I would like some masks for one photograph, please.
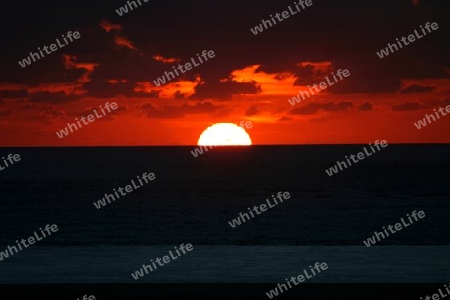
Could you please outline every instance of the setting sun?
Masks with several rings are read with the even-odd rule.
[[[236,125],[232,123],[218,123],[211,126],[204,130],[200,137],[198,141],[198,146],[222,146],[245,145],[251,145],[252,142],[247,132],[243,128]]]

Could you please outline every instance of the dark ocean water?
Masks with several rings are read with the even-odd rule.
[[[194,250],[143,278],[143,282],[281,282],[285,277],[296,276],[315,261],[326,262],[330,268],[311,280],[317,282],[446,282],[450,279],[450,155],[450,145],[392,145],[331,177],[324,172],[347,155],[362,151],[363,145],[340,146],[257,146],[241,148],[216,148],[196,158],[189,152],[195,147],[116,147],[94,148],[1,148],[0,155],[20,153],[21,161],[1,171],[0,252],[17,239],[27,238],[45,224],[57,224],[60,231],[0,262],[0,283],[90,283],[135,282],[129,274],[182,243],[193,243]],[[393,225],[413,210],[426,212],[426,217],[368,249],[362,242],[384,226]],[[114,188],[123,187],[145,172],[153,172],[157,179],[98,210],[92,204]],[[291,198],[235,228],[227,223],[249,208],[260,204],[279,191],[289,191]]]

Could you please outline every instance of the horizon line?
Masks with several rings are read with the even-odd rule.
[[[130,147],[189,147],[202,147],[205,145],[199,146],[201,145],[60,145],[42,145],[38,146],[30,145],[13,145],[11,146],[0,146],[0,150],[2,148],[95,148]],[[223,148],[228,147],[232,148],[237,147],[261,147],[294,146],[338,146],[367,145],[370,143],[354,143],[350,144],[346,143],[332,144],[328,144],[322,143],[324,144],[267,144],[245,145],[223,145],[213,146],[216,147]],[[450,142],[438,142],[436,143],[393,143],[388,145],[450,145]]]

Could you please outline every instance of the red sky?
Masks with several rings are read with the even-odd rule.
[[[251,121],[254,126],[247,131],[255,144],[299,144],[368,143],[378,139],[394,143],[449,143],[450,116],[444,117],[419,130],[413,124],[435,109],[450,104],[448,22],[439,6],[421,4],[417,1],[371,6],[353,4],[350,11],[342,9],[336,16],[337,5],[327,1],[314,4],[306,10],[254,36],[249,30],[273,13],[283,11],[290,3],[282,1],[262,7],[245,6],[242,13],[225,4],[219,9],[213,4],[184,4],[174,7],[144,5],[119,18],[113,11],[124,3],[116,1],[107,20],[94,20],[84,23],[75,17],[60,28],[42,32],[36,36],[24,31],[24,42],[15,41],[3,58],[4,68],[0,75],[0,146],[161,145],[195,145],[201,132],[213,123]],[[118,102],[119,109],[107,117],[95,121],[59,140],[55,133],[105,102]],[[70,30],[80,32],[80,39],[24,68],[17,63],[39,47],[50,44],[61,34]],[[422,39],[381,59],[375,54],[398,37],[408,35],[428,21],[437,21],[440,27]],[[349,69],[351,76],[292,107],[287,101],[309,85],[318,84],[338,69]],[[180,63],[184,64],[203,50],[214,50],[216,57],[159,87],[152,82]],[[164,22],[170,15],[173,23]],[[403,14],[400,20],[394,12]],[[378,23],[382,15],[384,24]]]

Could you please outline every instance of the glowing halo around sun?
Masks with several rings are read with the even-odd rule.
[[[243,128],[232,123],[217,123],[205,129],[201,135],[198,141],[198,146],[244,146],[253,145],[249,135],[247,133]]]

